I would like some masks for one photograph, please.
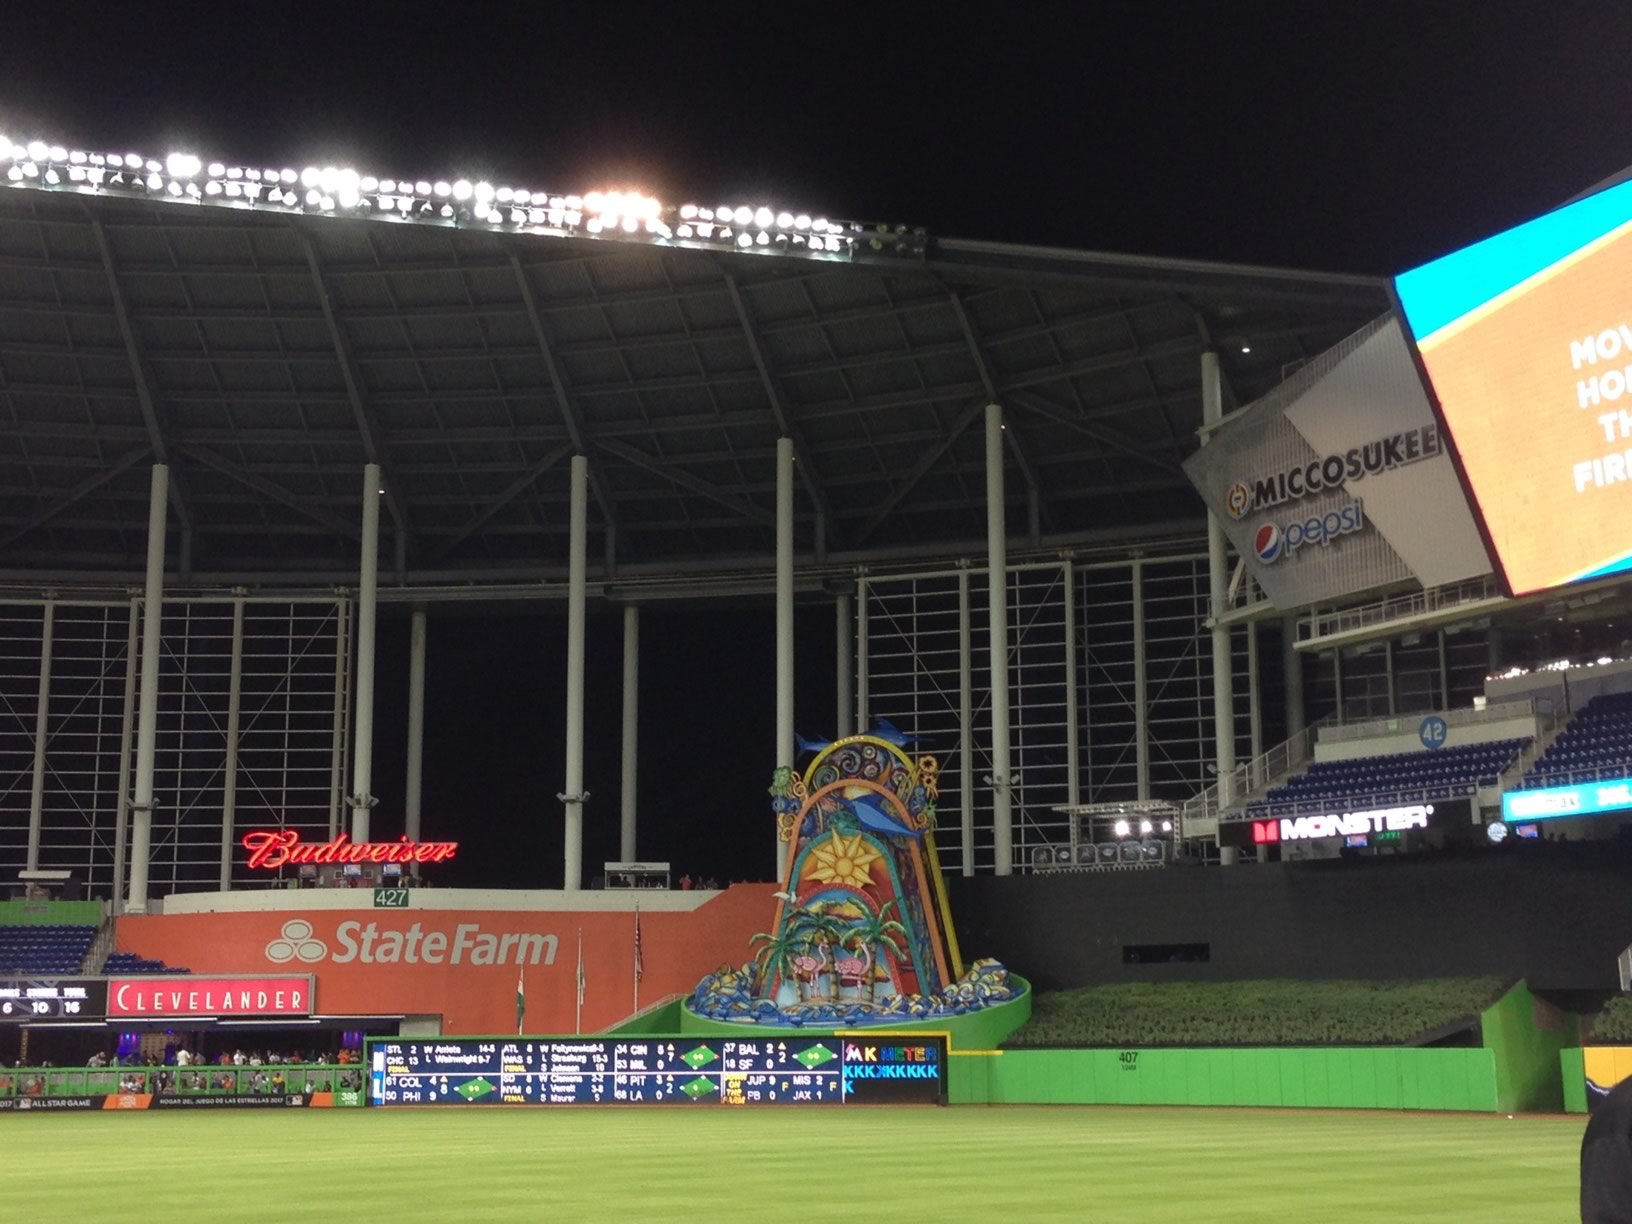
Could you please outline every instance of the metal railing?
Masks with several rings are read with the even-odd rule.
[[[1425,717],[1436,716],[1442,719],[1448,728],[1453,728],[1519,720],[1536,716],[1540,713],[1537,701],[1532,699],[1500,703],[1482,708],[1464,707],[1444,711],[1427,710],[1420,713],[1379,718],[1327,727],[1321,737],[1324,743],[1335,743],[1414,732]]]
[[[112,1096],[129,1093],[176,1096],[282,1095],[309,1092],[362,1091],[365,1071],[361,1064],[274,1064],[259,1066],[122,1066],[63,1068],[45,1067],[0,1068],[0,1097]]]
[[[1402,594],[1357,607],[1327,611],[1316,611],[1298,622],[1299,641],[1310,641],[1343,633],[1381,626],[1410,617],[1451,611],[1504,597],[1492,577],[1486,577],[1450,586]]]
[[[1201,791],[1182,805],[1183,828],[1191,829],[1197,821],[1217,820],[1225,811],[1243,804],[1257,791],[1282,779],[1313,759],[1315,744],[1322,730],[1332,725],[1334,716],[1328,715],[1252,760],[1237,765],[1226,777]],[[1221,806],[1220,797],[1226,788],[1229,798]]]
[[[1624,762],[1617,766],[1583,768],[1562,772],[1551,772],[1545,777],[1533,779],[1525,778],[1509,789],[1520,790],[1535,790],[1602,782],[1625,781],[1632,777],[1632,762]]]
[[[1226,824],[1270,817],[1278,818],[1331,813],[1338,810],[1360,811],[1478,796],[1478,790],[1496,786],[1500,778],[1489,776],[1466,782],[1437,784],[1432,786],[1387,788],[1361,793],[1344,793],[1341,799],[1334,799],[1329,795],[1302,798],[1292,797],[1272,801],[1260,799],[1223,817]]]

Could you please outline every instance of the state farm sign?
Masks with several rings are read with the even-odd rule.
[[[233,1016],[309,1016],[313,1010],[312,978],[308,975],[247,977],[145,976],[109,979],[107,1016],[134,1018],[175,1018]]]
[[[513,930],[487,930],[478,922],[457,922],[451,931],[426,930],[421,920],[405,925],[351,920],[341,922],[334,931],[334,947],[316,935],[314,925],[304,917],[285,920],[277,938],[268,942],[264,954],[267,960],[280,965],[294,960],[315,964],[329,959],[332,963],[462,965],[554,965],[559,942],[556,934]]]

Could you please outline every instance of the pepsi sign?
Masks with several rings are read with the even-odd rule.
[[[1357,500],[1341,508],[1287,524],[1284,528],[1273,522],[1261,523],[1254,536],[1254,551],[1259,561],[1270,565],[1285,556],[1289,558],[1304,546],[1312,543],[1324,547],[1340,537],[1363,530],[1366,525],[1363,503]]]

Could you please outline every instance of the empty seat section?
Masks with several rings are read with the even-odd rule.
[[[1481,787],[1493,786],[1532,740],[1527,737],[1413,752],[1395,753],[1316,763],[1248,805],[1246,815],[1253,819],[1365,806],[1383,806],[1473,795]]]

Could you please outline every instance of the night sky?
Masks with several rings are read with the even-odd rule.
[[[17,138],[272,165],[339,164],[382,175],[483,178],[560,192],[635,186],[671,201],[746,200],[854,219],[912,222],[941,235],[1380,274],[1401,270],[1533,215],[1632,165],[1631,6],[1621,3],[1294,2],[1105,4],[972,6],[413,4],[12,5],[0,41],[0,129]],[[464,837],[470,852],[448,882],[515,885],[559,882],[563,621],[556,610],[520,609],[495,617],[436,608],[431,628],[426,796],[427,834]],[[771,617],[767,605],[649,611],[643,624],[643,853],[688,868],[717,860],[721,878],[761,873],[770,861]],[[619,618],[601,608],[590,622],[587,876],[616,851]],[[377,829],[391,833],[400,819],[407,618],[393,609],[382,616]],[[798,726],[807,735],[833,730],[831,611],[801,611]],[[742,838],[710,861],[722,833]]]

